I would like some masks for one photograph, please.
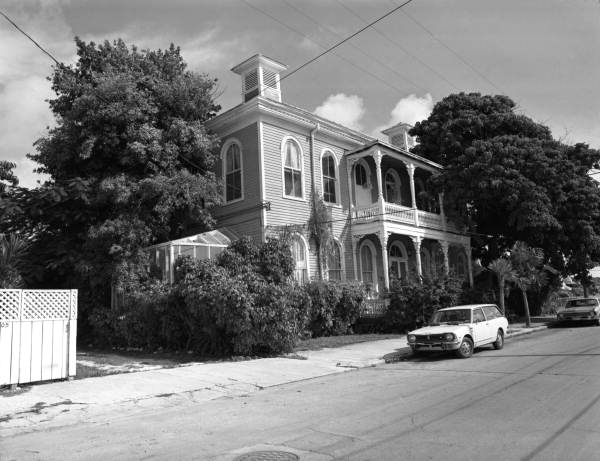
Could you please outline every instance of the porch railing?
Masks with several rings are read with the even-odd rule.
[[[439,230],[450,229],[454,229],[453,225],[449,223],[445,224],[441,215],[420,210],[416,210],[397,204],[385,202],[383,211],[378,203],[366,207],[356,208],[352,209],[352,218],[355,223],[366,223],[381,219],[389,222],[393,222],[431,228]]]
[[[371,317],[378,317],[383,316],[386,312],[389,304],[389,300],[385,299],[367,299],[364,304],[363,308],[361,311],[360,316],[364,318]]]

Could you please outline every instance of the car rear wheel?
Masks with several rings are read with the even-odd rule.
[[[461,358],[468,358],[472,356],[473,352],[473,343],[471,339],[469,338],[464,338],[459,348],[457,349],[456,354]]]
[[[498,330],[497,335],[496,341],[493,344],[494,349],[499,350],[503,348],[504,344],[503,332],[500,330]]]

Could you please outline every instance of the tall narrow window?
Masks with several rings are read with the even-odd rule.
[[[296,234],[291,240],[291,251],[295,264],[294,274],[294,278],[298,283],[302,284],[308,281],[308,269],[306,257],[306,248],[303,240]]]
[[[365,187],[368,185],[367,174],[365,167],[360,163],[356,165],[355,170],[355,179],[356,185],[359,185]]]
[[[332,203],[337,203],[336,197],[337,181],[336,174],[335,161],[332,154],[326,154],[322,159],[322,170],[323,192],[323,198],[325,202]]]
[[[339,245],[337,243],[333,243],[330,251],[327,258],[328,274],[328,279],[333,280],[342,281],[341,258],[341,253]]]
[[[287,140],[284,146],[284,190],[286,196],[302,198],[303,197],[302,176],[302,155],[299,147],[293,140]]]
[[[373,268],[372,253],[370,247],[367,245],[363,245],[360,252],[361,258],[362,281],[366,284],[371,285],[373,284]]]
[[[385,190],[384,188],[386,202],[393,203],[401,203],[400,188],[400,179],[398,174],[395,170],[391,170],[391,169],[386,172],[385,177]]]
[[[225,201],[228,202],[242,198],[242,179],[241,156],[240,146],[236,143],[232,143],[227,149],[225,153],[224,163],[225,189]]]

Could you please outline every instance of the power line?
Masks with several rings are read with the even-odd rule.
[[[24,35],[31,41],[44,53],[52,59],[58,66],[62,68],[67,68],[64,64],[60,62],[49,52],[45,49],[35,40],[30,36],[2,11],[0,11],[0,14],[20,32]],[[178,157],[186,162],[195,168],[199,171],[203,171],[203,168],[199,166],[179,153],[178,152]],[[111,104],[111,102],[109,101],[100,94],[96,93],[97,97],[106,104]]]
[[[450,52],[456,57],[464,64],[468,67],[483,79],[494,88],[502,94],[506,94],[506,92],[499,87],[490,79],[464,58],[460,54],[445,43],[440,39],[429,29],[415,18],[405,11],[402,11],[402,13],[434,39],[437,42]],[[393,4],[397,2],[395,0],[391,0]]]
[[[373,30],[379,35],[395,46],[429,70],[443,80],[443,81],[456,90],[460,91],[459,87],[447,79],[443,74],[439,72],[417,56],[408,50],[397,41],[392,39],[386,34],[380,31],[377,27],[373,27]],[[339,4],[342,7],[361,21],[364,21],[364,18],[363,18],[341,0],[336,0]]]
[[[268,17],[274,21],[308,40],[314,44],[322,48],[326,47],[312,39],[302,32],[280,20],[267,12],[256,6],[251,4],[246,0],[239,0],[249,7]],[[399,88],[391,84],[382,78],[358,65],[346,58],[340,55],[334,53],[335,56],[361,71],[367,74],[389,87],[405,95],[405,90]],[[280,78],[280,82],[302,68],[306,66],[328,52],[335,48],[335,46],[320,54],[320,55],[299,67],[293,71]],[[401,77],[406,81],[412,85],[424,91],[428,91],[417,83],[412,81],[405,77]]]
[[[373,55],[366,52],[359,47],[351,43],[348,44],[368,58],[376,62],[380,65],[386,68],[395,74],[402,79],[410,82],[417,86],[417,84],[411,81],[405,76],[389,65],[385,62],[377,58]],[[342,38],[340,34],[337,33],[327,26],[321,23],[312,17],[290,3],[286,0],[283,0],[284,3],[297,12],[308,19],[315,24],[320,27],[325,29],[338,38]]]
[[[56,59],[51,53],[46,50],[35,40],[28,34],[23,30],[11,19],[7,16],[4,12],[0,11],[0,15],[1,15],[11,24],[19,31],[24,35],[40,49],[44,53],[52,59],[58,66],[64,65]]]
[[[343,44],[361,33],[365,30],[371,27],[385,18],[391,15],[413,1],[414,0],[406,0],[400,5],[394,8],[390,11],[377,19],[368,24],[354,33],[327,49],[325,51],[288,73],[280,79],[282,80],[292,75],[313,62],[332,51]]]

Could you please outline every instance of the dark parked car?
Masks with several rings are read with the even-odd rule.
[[[557,321],[560,322],[576,321],[581,322],[590,322],[600,326],[600,304],[597,298],[589,297],[584,297],[580,298],[573,298],[566,301],[565,309],[557,313]]]

